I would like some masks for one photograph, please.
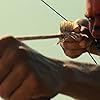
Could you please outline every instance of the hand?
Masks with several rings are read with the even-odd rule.
[[[94,40],[90,32],[89,33],[88,25],[89,27],[89,23],[87,19],[77,19],[79,20],[71,21],[62,21],[60,25],[60,29],[61,33],[63,33],[67,34],[66,31],[74,31],[75,33],[79,33],[75,36],[77,37],[73,39],[74,38],[68,37],[65,41],[61,41],[60,44],[63,49],[65,54],[70,57],[73,58],[80,56],[81,54],[87,51],[94,53],[94,52],[96,53],[94,49],[96,48],[92,47],[94,48],[91,48],[91,44]]]
[[[41,79],[40,77],[41,75],[39,71],[38,70],[41,66],[45,66],[40,64],[43,64],[38,62],[40,60],[36,60],[38,55],[37,56],[34,52],[32,56],[32,50],[30,49],[22,43],[12,37],[5,37],[7,38],[2,38],[0,41],[0,96],[5,99],[8,100],[32,100],[30,99],[38,100],[42,100],[42,98],[41,98],[43,95],[45,99],[45,96],[52,96],[53,91],[49,93],[49,88],[42,84],[44,83],[39,80]],[[37,99],[40,97],[41,99]],[[45,79],[44,82],[46,82]]]
[[[78,39],[76,40],[72,38],[65,39],[67,40],[65,41],[60,43],[60,44],[63,49],[65,54],[70,57],[73,58],[80,56],[82,53],[86,52],[90,45],[92,41],[92,38],[89,32],[88,30],[87,32],[87,28],[83,27],[81,27],[81,29],[82,35],[78,36]]]
[[[4,38],[0,40],[0,96],[4,98],[5,99],[10,100],[8,99],[15,100],[29,100],[29,99],[32,95],[33,90],[36,88],[36,82],[37,82],[34,76],[34,73],[32,76],[32,73],[29,67],[27,62],[27,58],[25,57],[26,53],[26,52],[22,43],[21,43],[12,37],[6,37],[8,38]]]

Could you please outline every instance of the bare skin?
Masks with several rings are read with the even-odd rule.
[[[70,96],[76,99],[83,100],[99,100],[100,98],[100,94],[99,96],[100,90],[100,82],[99,80],[100,66],[91,64],[81,63],[70,61],[61,61],[54,59],[47,58],[28,47],[24,44],[12,37],[5,37],[7,38],[2,38],[0,41],[0,89],[0,96],[4,98],[6,100],[49,100],[53,97],[60,93]]]
[[[62,87],[63,79],[63,75],[62,75],[64,70],[63,65],[64,62],[58,61],[53,60],[43,56],[30,48],[24,44],[12,37],[5,37],[0,40],[0,96],[6,100],[48,100],[58,94]]]
[[[100,52],[96,47],[95,45],[92,45],[93,41],[93,38],[91,34],[87,28],[85,27],[81,27],[81,33],[86,35],[80,35],[80,37],[78,38],[81,38],[77,40],[79,41],[77,41],[72,38],[70,38],[65,41],[60,43],[60,44],[63,49],[65,54],[70,57],[73,58],[75,58],[88,51],[89,52],[96,55],[100,56]]]

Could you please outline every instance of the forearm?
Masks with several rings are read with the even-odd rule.
[[[100,94],[99,96],[100,90],[100,82],[99,80],[100,72],[99,68],[100,66],[98,66],[91,64],[81,63],[70,61],[71,62],[66,62],[64,76],[65,82],[64,82],[65,84],[63,86],[62,93],[66,95],[68,95],[74,98],[81,100],[96,100],[100,99]]]
[[[53,75],[56,75],[56,79],[58,79],[54,81],[54,84],[55,88],[58,87],[57,90],[58,88],[59,93],[61,93],[72,97],[80,100],[99,100],[100,98],[100,83],[99,79],[100,73],[100,66],[92,64],[82,63],[71,61],[66,61],[66,62],[53,59],[46,58],[46,61],[43,62],[46,62],[45,64],[49,61],[47,65],[45,66],[51,65],[55,70],[55,65],[56,67],[59,74],[56,73]],[[63,78],[60,79],[60,76]],[[65,69],[62,70],[62,68],[63,68]],[[60,68],[61,66],[61,69],[58,69]],[[50,77],[49,80],[51,80]],[[44,58],[43,55],[42,57]],[[61,85],[58,84],[60,83]],[[41,60],[43,61],[43,59]],[[60,75],[59,77],[59,75],[60,73]]]
[[[55,94],[60,93],[71,96],[71,97],[80,99],[81,100],[99,100],[100,98],[100,83],[99,78],[100,72],[99,68],[100,66],[95,65],[91,64],[81,63],[70,61],[66,61],[66,62],[53,59],[48,58],[34,51],[33,50],[30,54],[29,52],[29,57],[32,62],[34,66],[32,69],[35,71],[38,76],[43,83],[43,86],[41,88],[44,90],[46,90],[46,95],[47,94],[47,90],[49,91],[50,89],[50,96],[54,96]],[[46,85],[46,89],[45,88]]]

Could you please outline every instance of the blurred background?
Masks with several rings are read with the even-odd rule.
[[[0,36],[5,35],[21,36],[26,35],[46,35],[55,34],[59,32],[59,24],[63,19],[61,18],[46,6],[40,1],[42,0],[0,0]],[[32,48],[36,50],[44,55],[48,57],[55,58],[62,60],[71,60],[85,62],[89,62],[94,63],[88,54],[86,53],[79,57],[75,59],[70,59],[69,57],[65,56],[60,46],[58,44],[57,46],[58,39],[48,39],[50,40],[45,40],[27,41],[23,43],[25,43]],[[84,17],[85,9],[85,0],[44,0],[52,6],[58,11],[67,19],[71,20],[75,20],[78,18],[82,18]],[[59,95],[52,99],[53,100],[73,100],[72,98],[59,94]],[[93,55],[97,61],[98,63],[99,59],[98,57]]]

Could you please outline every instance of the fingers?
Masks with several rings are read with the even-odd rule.
[[[80,40],[81,41],[74,41],[76,40],[72,41],[73,40],[69,41],[65,41],[60,44],[63,49],[65,54],[70,57],[73,58],[77,57],[83,53],[87,51],[86,50],[90,43],[88,39],[88,37],[84,36],[82,36]]]
[[[77,44],[74,45],[73,43],[66,43],[68,44],[64,44],[66,45],[62,47],[65,54],[70,57],[73,58],[75,58],[79,56],[84,52],[86,52],[86,49],[83,48],[79,49],[79,44],[75,45]],[[71,44],[72,44],[72,45],[71,46]]]
[[[26,77],[26,73],[29,71],[25,69],[28,67],[24,65],[25,63],[26,62],[22,60],[26,60],[25,59],[26,52],[23,52],[26,50],[20,50],[19,46],[22,45],[20,42],[15,39],[11,37],[7,37],[9,38],[4,38],[0,40],[0,96],[3,96],[1,97],[9,99],[9,97],[18,86],[19,88],[19,85],[21,85],[23,81]]]
[[[26,60],[27,58],[27,54],[25,50],[23,49],[24,47],[25,46],[22,46],[22,43],[21,43],[15,39],[11,37],[7,37],[9,38],[4,38],[0,40],[0,96],[1,96],[7,100],[7,99],[10,100],[29,100],[33,97],[32,96],[36,95],[37,93],[35,95],[34,90],[35,90],[36,93],[37,89],[36,91],[37,86],[37,82],[38,84],[36,77],[35,79],[35,75],[34,75],[29,71],[30,69],[30,67],[27,67],[31,65],[29,63],[28,66]],[[23,47],[23,48],[18,48],[21,46]]]
[[[88,46],[89,40],[88,42],[87,38],[84,37],[81,41],[77,41],[73,40],[75,41],[72,41],[68,42],[70,41],[65,41],[61,43],[61,47],[62,46],[66,49],[74,50],[86,48]]]
[[[64,50],[65,54],[70,57],[73,58],[75,58],[79,56],[83,53],[87,51],[85,49],[81,49],[79,50]]]
[[[33,98],[35,100],[35,98],[36,98],[41,95],[42,95],[39,90],[40,89],[39,86],[41,83],[37,82],[39,81],[38,77],[36,77],[36,73],[35,75],[33,71],[32,72],[30,66],[33,66],[33,64],[29,63],[30,58],[27,55],[29,51],[23,50],[27,47],[23,46],[22,45],[22,44],[13,38],[4,38],[6,39],[1,39],[0,42],[0,96],[1,96],[7,100],[31,100]],[[38,91],[40,93],[38,96]],[[45,100],[44,98],[43,100]]]
[[[17,57],[16,52],[18,51],[16,49],[12,51],[10,50],[12,49],[8,48],[5,50],[5,52],[0,59],[0,81],[4,80],[3,79],[11,69],[14,64],[16,63]]]
[[[25,51],[20,50],[19,47],[21,44],[20,42],[15,39],[11,37],[7,37],[9,38],[4,38],[1,40],[0,41],[0,52],[1,50],[0,55],[1,55],[0,60],[0,82],[3,80],[12,69],[20,60],[21,62],[24,56],[23,53]],[[3,48],[2,50],[1,48],[2,44],[3,45],[2,49]]]
[[[14,67],[8,75],[3,81],[0,85],[0,97],[1,95],[4,99],[5,98],[9,97],[14,90],[18,87],[20,87],[18,86],[22,83],[26,76],[28,72],[26,67],[25,67],[24,63],[20,62],[18,62],[17,65],[13,66]]]
[[[29,74],[23,82],[21,86],[18,88],[17,88],[15,92],[11,95],[10,100],[31,100],[32,96],[39,95],[37,94],[39,93],[35,94],[37,90],[36,87],[37,89],[37,80],[34,75],[30,74]],[[35,93],[34,94],[34,92],[35,92]]]
[[[80,46],[81,45],[77,42],[68,42],[66,41],[63,43],[60,44],[65,48],[63,49],[68,49],[73,50],[74,49],[75,50],[79,48]]]

